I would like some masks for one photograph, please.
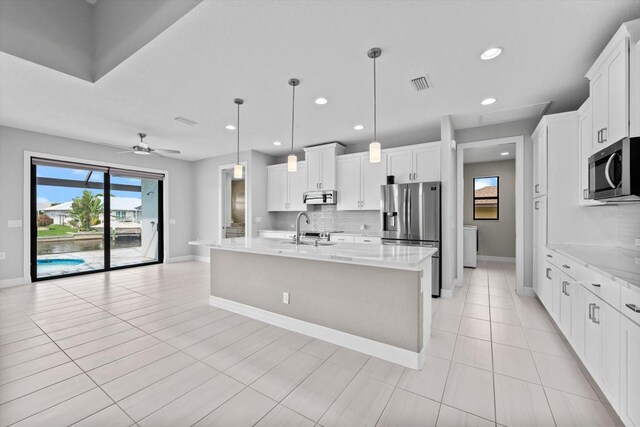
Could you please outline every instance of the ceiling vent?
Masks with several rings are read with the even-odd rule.
[[[432,87],[431,83],[427,78],[426,76],[420,76],[422,77],[415,78],[411,80],[411,83],[415,90],[419,91],[423,91],[424,90],[429,89]]]
[[[192,126],[196,125],[197,123],[197,122],[181,116],[179,116],[174,119],[174,120],[187,125]]]

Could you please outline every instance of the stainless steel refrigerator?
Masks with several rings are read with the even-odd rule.
[[[441,280],[440,273],[441,269],[440,248],[441,224],[441,182],[422,182],[420,183],[381,185],[381,205],[382,243],[396,245],[415,245],[438,248],[439,250],[432,259],[432,295],[436,297],[440,296],[441,290]]]

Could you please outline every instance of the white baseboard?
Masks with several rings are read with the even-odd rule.
[[[210,296],[209,303],[213,306],[239,314],[286,329],[329,342],[413,369],[420,370],[425,359],[427,342],[423,344],[422,352],[418,353],[340,331],[264,310],[254,307],[214,296]]]
[[[210,263],[210,257],[206,256],[196,256],[194,255],[193,257],[194,261],[209,263]]]
[[[17,286],[25,284],[31,283],[30,280],[26,280],[23,278],[13,278],[11,279],[4,279],[0,280],[0,288],[5,288]]]
[[[516,261],[515,257],[502,257],[494,256],[478,255],[477,258],[479,260],[489,261],[504,262],[508,262],[515,263]]]
[[[188,255],[184,256],[166,258],[164,263],[174,263],[183,262],[194,261],[194,256],[192,255]]]
[[[441,293],[440,297],[445,299],[449,299],[453,297],[453,290],[445,289],[441,289]]]
[[[532,287],[523,287],[522,290],[522,294],[525,296],[536,296],[536,294]]]

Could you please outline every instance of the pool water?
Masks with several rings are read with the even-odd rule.
[[[67,266],[76,266],[84,263],[85,261],[82,259],[72,259],[41,259],[37,260],[37,268],[38,272],[42,272],[47,271],[60,269]]]

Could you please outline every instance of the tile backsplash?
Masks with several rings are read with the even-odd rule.
[[[301,223],[301,229],[307,231],[329,231],[362,232],[362,226],[365,226],[367,232],[376,232],[380,231],[380,215],[379,211],[337,211],[336,205],[316,205],[314,206],[309,206],[307,212],[310,218],[310,225],[305,224],[303,219]],[[275,229],[282,230],[290,230],[295,228],[295,222],[298,212],[276,212],[271,214],[272,223]]]
[[[640,251],[639,247],[635,246],[635,239],[640,239],[640,204],[624,204],[620,205],[616,205],[614,209],[607,211],[606,215],[615,215],[617,224],[616,235],[616,245],[623,248]]]

